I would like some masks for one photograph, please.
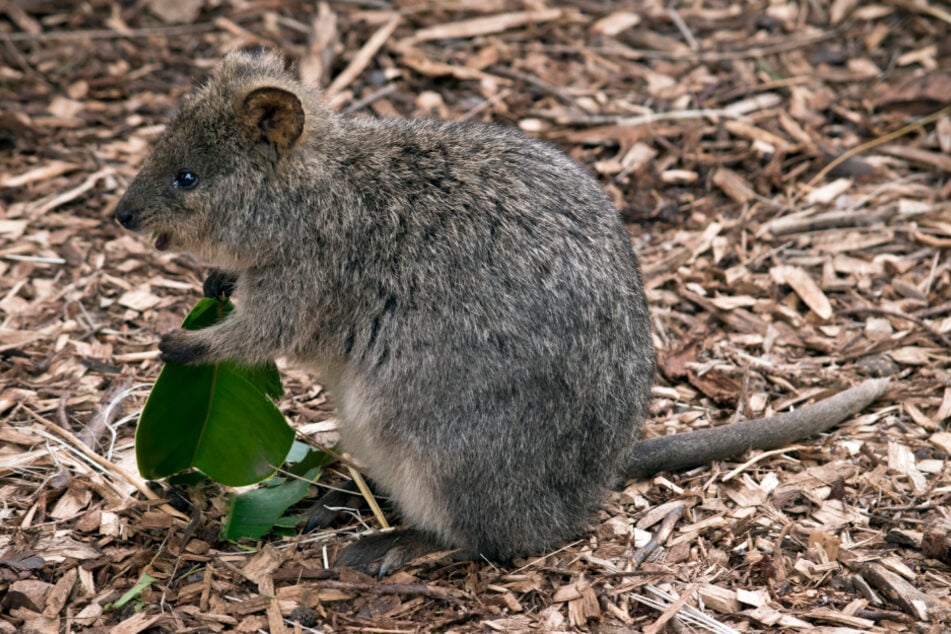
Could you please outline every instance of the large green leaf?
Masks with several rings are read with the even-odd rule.
[[[282,463],[293,441],[294,433],[271,399],[279,397],[282,392],[279,374],[273,363],[258,368],[243,368],[230,362],[215,365],[185,366],[170,364],[164,366],[149,396],[139,421],[136,436],[136,453],[140,474],[149,479],[162,478],[190,468],[197,468],[218,482],[230,486],[242,486],[261,481],[274,472],[274,466]],[[183,328],[195,330],[210,326],[224,318],[234,308],[230,303],[207,298],[200,301],[183,322]]]

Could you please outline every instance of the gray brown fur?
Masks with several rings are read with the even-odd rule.
[[[654,355],[638,261],[613,206],[592,178],[560,151],[510,130],[488,125],[346,117],[329,111],[313,92],[293,79],[276,55],[231,54],[168,127],[117,208],[117,219],[129,229],[158,233],[158,246],[191,252],[231,274],[208,280],[205,291],[214,296],[236,285],[237,309],[219,325],[198,332],[172,331],[159,344],[166,362],[199,363],[233,360],[252,365],[283,356],[316,372],[337,401],[343,441],[417,530],[402,534],[405,551],[391,565],[433,546],[460,549],[465,556],[504,559],[553,547],[579,534],[609,487],[638,462],[635,445],[647,407],[654,370]],[[696,450],[691,441],[658,443],[661,467]],[[720,459],[754,446],[741,434],[725,433]],[[195,189],[172,188],[173,177],[184,168],[200,177]],[[375,557],[394,544],[364,540]]]
[[[366,465],[370,476],[395,500],[405,519],[444,546],[499,559],[546,549],[577,535],[610,486],[618,479],[646,412],[654,369],[654,356],[638,262],[615,209],[594,180],[560,151],[508,129],[487,125],[345,117],[328,111],[311,91],[294,81],[276,55],[231,54],[170,124],[117,208],[117,217],[130,228],[164,234],[167,248],[189,251],[237,275],[237,308],[222,324],[197,332],[175,331],[162,340],[165,359],[186,364],[232,360],[253,364],[284,356],[317,372],[337,402],[344,446]],[[286,95],[263,107],[245,108],[247,96],[270,86],[297,97],[302,106],[303,128],[296,138],[268,108],[280,111]],[[177,172],[185,167],[200,176],[198,186],[186,191],[170,186]]]

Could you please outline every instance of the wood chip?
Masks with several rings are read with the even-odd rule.
[[[591,30],[595,33],[612,36],[615,36],[641,23],[641,16],[637,13],[621,11],[612,13],[598,20],[591,26]]]
[[[718,612],[726,614],[734,614],[740,610],[740,604],[736,592],[716,585],[704,584],[699,587],[698,594],[705,606]]]
[[[524,11],[505,13],[495,15],[439,25],[420,30],[404,42],[413,44],[427,41],[466,38],[497,33],[522,26],[528,24],[545,22],[561,18],[564,13],[562,9],[544,9],[535,11]]]
[[[161,302],[161,298],[153,294],[146,288],[125,292],[117,300],[119,304],[137,311],[144,311],[154,307]]]
[[[936,432],[930,435],[929,440],[930,442],[938,447],[949,456],[951,456],[951,432]]]
[[[35,183],[54,178],[81,168],[81,165],[74,163],[55,160],[17,175],[7,175],[0,179],[0,187],[5,187],[10,188],[26,186]]]
[[[713,183],[722,190],[729,198],[738,203],[745,203],[751,201],[755,196],[755,192],[745,179],[744,179],[735,171],[725,168],[719,168],[714,174],[713,179]]]
[[[806,305],[819,317],[824,320],[828,320],[833,314],[832,307],[827,297],[806,271],[799,267],[791,266],[784,266],[770,268],[770,273],[776,282],[788,284]]]
[[[843,178],[831,182],[810,192],[806,197],[806,201],[811,204],[829,204],[850,189],[853,184],[851,180]]]
[[[908,614],[918,621],[927,621],[929,617],[929,610],[936,602],[922,593],[904,579],[877,563],[869,563],[862,568],[862,575],[868,582],[891,600],[895,602]]]

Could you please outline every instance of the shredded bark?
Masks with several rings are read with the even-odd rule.
[[[724,632],[838,628],[869,631],[941,631],[951,620],[951,372],[951,47],[951,14],[943,3],[931,1],[767,0],[733,3],[360,0],[304,2],[208,0],[73,3],[33,0],[0,3],[0,556],[0,632],[283,631],[656,631],[674,628]],[[206,268],[191,257],[158,252],[111,221],[115,204],[185,95],[228,49],[276,46],[343,112],[376,117],[424,117],[497,123],[552,142],[585,166],[615,201],[641,257],[660,361],[644,450],[680,434],[740,420],[745,435],[775,414],[806,420],[809,437],[752,451],[687,471],[662,462],[663,473],[621,484],[576,542],[505,564],[424,557],[383,581],[329,568],[338,551],[366,527],[354,519],[317,534],[277,533],[258,543],[230,543],[219,538],[228,492],[208,482],[185,490],[145,483],[135,469],[134,423],[158,371],[157,337],[177,325],[199,296]],[[320,385],[305,373],[284,369],[286,395],[279,404],[304,439],[333,445],[333,409]],[[872,392],[809,428],[824,399],[870,379]],[[119,608],[115,603],[146,575],[155,579]]]

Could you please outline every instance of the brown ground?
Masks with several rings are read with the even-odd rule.
[[[0,1],[0,500],[0,632],[114,631],[651,631],[670,628],[686,631],[948,631],[951,600],[951,428],[951,119],[946,108],[951,100],[951,14],[946,3],[922,0],[610,2],[352,0],[333,2],[254,0],[86,2]],[[320,569],[360,527],[255,544],[232,544],[216,538],[226,501],[220,491],[192,492],[193,525],[147,501],[131,455],[135,416],[158,369],[156,337],[176,325],[198,297],[203,266],[188,257],[157,253],[110,221],[114,204],[183,94],[227,49],[260,43],[280,46],[341,108],[372,116],[436,117],[499,122],[551,140],[595,172],[622,211],[643,259],[661,359],[650,436],[786,410],[875,374],[896,377],[886,396],[834,432],[781,451],[629,484],[609,500],[587,534],[558,551],[502,567],[437,560],[415,564],[382,583],[352,573],[327,576]],[[318,386],[292,372],[281,407],[299,427],[327,419],[330,409]],[[656,535],[665,516],[672,531],[635,572],[632,557],[643,530]],[[122,609],[108,608],[147,572],[158,580]],[[832,158],[864,144],[870,147],[828,170]]]

